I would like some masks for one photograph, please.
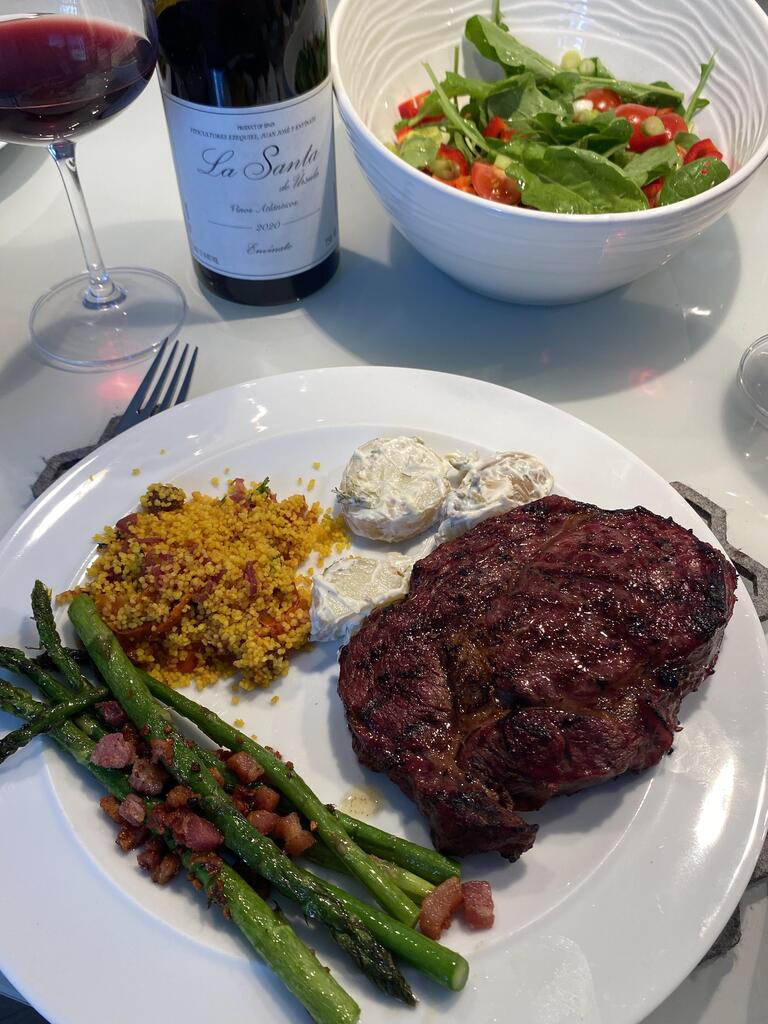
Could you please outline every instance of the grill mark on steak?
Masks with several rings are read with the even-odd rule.
[[[671,746],[681,700],[712,672],[734,601],[735,571],[722,555],[673,522],[641,509],[607,511],[554,495],[479,524],[462,537],[442,545],[414,567],[409,594],[402,602],[373,612],[340,654],[339,687],[358,758],[369,767],[388,774],[428,818],[437,847],[453,854],[494,850],[513,860],[532,845],[536,830],[516,812],[540,807],[547,800],[656,763]]]

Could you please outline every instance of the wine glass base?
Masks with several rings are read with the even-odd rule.
[[[38,300],[30,314],[30,332],[35,349],[46,362],[71,371],[90,372],[111,370],[147,356],[166,338],[175,338],[186,314],[186,299],[177,284],[161,272],[138,268],[121,267],[108,271],[124,294],[118,301],[98,308],[84,305],[84,294],[90,279],[85,272],[58,284]]]
[[[763,424],[768,425],[768,334],[754,341],[746,350],[740,360],[737,377],[740,388],[748,401],[751,410]]]

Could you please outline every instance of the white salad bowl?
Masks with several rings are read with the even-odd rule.
[[[768,155],[768,18],[752,0],[505,0],[502,14],[512,33],[555,62],[569,49],[600,57],[619,78],[640,81],[666,80],[689,95],[697,83],[700,66],[716,51],[717,66],[704,91],[711,104],[697,116],[695,130],[701,137],[712,136],[732,170],[730,178],[709,192],[667,207],[621,214],[581,215],[555,214],[497,204],[453,189],[416,170],[387,149],[400,102],[430,86],[423,62],[429,62],[440,78],[452,65],[455,44],[462,43],[464,23],[471,15],[491,13],[488,0],[341,0],[332,22],[332,65],[339,108],[360,166],[399,231],[432,263],[471,289],[503,300],[533,304],[555,304],[584,300],[630,282],[666,263],[725,213]],[[473,74],[479,73],[465,43],[461,49],[461,64]],[[499,77],[500,69],[487,65],[482,77]]]

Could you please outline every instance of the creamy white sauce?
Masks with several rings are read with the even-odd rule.
[[[370,539],[394,543],[416,536],[436,522],[451,487],[449,478],[455,470],[449,461],[432,450],[419,438],[402,436],[391,438],[376,438],[357,448],[345,468],[337,495],[341,511],[352,532]]]
[[[313,577],[312,602],[310,610],[311,640],[319,642],[334,640],[346,643],[368,614],[376,607],[390,603],[407,594],[413,562],[411,558],[394,555],[388,555],[378,558],[350,555],[338,559]]]
[[[475,459],[470,463],[460,484],[447,495],[442,512],[442,520],[437,535],[438,544],[458,536],[480,521],[550,494],[554,483],[552,475],[546,466],[533,456],[518,452],[506,452]]]

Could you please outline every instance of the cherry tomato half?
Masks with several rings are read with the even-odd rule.
[[[675,112],[667,111],[659,111],[658,115],[670,136],[670,141],[674,139],[676,135],[682,132],[687,133],[689,129],[687,123],[683,117]]]
[[[628,145],[629,149],[635,152],[641,152],[653,145],[657,145],[661,142],[648,142],[654,137],[646,135],[643,131],[643,124],[650,117],[656,115],[656,108],[638,104],[626,103],[614,108],[614,113],[616,117],[627,119],[632,127],[632,133]],[[661,137],[663,142],[663,133]]]
[[[644,186],[642,190],[645,194],[651,208],[654,208],[657,204],[659,194],[663,186],[663,179],[659,178]]]
[[[400,117],[404,120],[416,117],[426,97],[430,95],[430,90],[426,90],[405,101],[398,106]],[[420,123],[428,123],[442,120],[442,115],[432,115],[422,118]]]
[[[615,108],[621,105],[621,98],[617,93],[609,89],[598,88],[589,91],[585,94],[584,98],[592,102],[593,108],[601,112],[606,110]]]
[[[510,128],[506,121],[499,116],[493,116],[489,121],[483,131],[483,135],[487,138],[497,138],[503,141],[508,141],[515,134],[514,130]]]
[[[630,148],[637,152],[643,152],[648,149],[664,145],[672,141],[679,132],[687,132],[688,126],[684,119],[679,115],[673,112],[667,111],[667,113],[652,115],[645,119],[640,126],[640,135],[637,139],[633,137],[630,141]]]
[[[507,205],[517,205],[522,195],[515,183],[500,167],[478,160],[473,165],[471,175],[472,186],[480,197]]]
[[[466,174],[467,175],[461,175],[451,180],[444,181],[444,183],[459,190],[469,194],[476,195],[470,175]]]
[[[429,94],[429,89],[410,98],[399,105],[398,109],[401,119],[405,120],[415,117],[424,101]]]
[[[691,163],[695,160],[707,156],[722,160],[722,154],[709,137],[701,140],[693,145],[688,151],[684,159],[685,164]]]

